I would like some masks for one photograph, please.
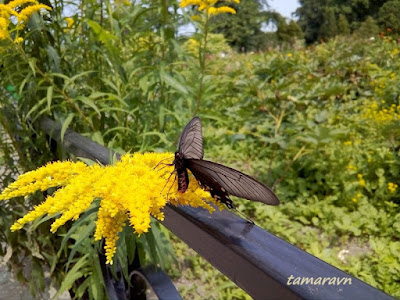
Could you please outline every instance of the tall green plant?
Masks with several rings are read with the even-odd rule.
[[[50,160],[68,158],[61,148],[56,151],[47,142],[46,136],[34,127],[36,121],[43,116],[49,116],[62,123],[62,136],[69,127],[119,152],[130,149],[143,151],[165,146],[163,140],[151,133],[162,129],[168,110],[175,104],[169,100],[168,88],[161,75],[173,68],[175,45],[176,15],[169,12],[170,7],[177,9],[176,3],[164,1],[162,7],[152,1],[137,4],[102,2],[82,2],[71,17],[63,18],[64,4],[59,2],[52,3],[51,13],[43,17],[39,14],[27,15],[46,7],[30,1],[14,1],[6,5],[1,4],[1,11],[17,16],[18,24],[13,23],[2,14],[0,26],[1,74],[0,82],[2,91],[8,89],[2,98],[0,120],[2,127],[1,158],[7,167],[2,176],[2,187],[7,186],[18,174],[34,169]],[[9,232],[10,224],[42,201],[47,194],[43,193],[2,205],[2,242],[15,250],[8,262],[15,270],[19,279],[30,282],[32,292],[37,293],[43,289],[44,269],[50,268],[52,281],[61,290],[68,289],[78,297],[87,295],[94,299],[104,294],[104,286],[101,275],[97,253],[99,245],[93,243],[93,225],[96,213],[85,214],[77,225],[67,224],[56,236],[49,235],[49,222],[45,218],[29,226],[21,234]],[[125,255],[119,255],[118,260],[124,268],[131,262],[136,249],[141,249],[142,264],[151,261],[166,268],[171,262],[165,237],[166,232],[155,229],[144,239],[134,239],[134,243],[121,241],[126,247]],[[22,275],[21,262],[26,256],[34,262],[34,277]],[[5,245],[1,250],[2,255],[8,249]]]

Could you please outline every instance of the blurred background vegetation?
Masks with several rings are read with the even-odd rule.
[[[236,15],[220,14],[211,17],[192,6],[181,9],[178,2],[169,0],[120,1],[42,1],[53,9],[33,14],[21,29],[13,16],[6,27],[0,10],[0,24],[9,34],[9,38],[0,31],[0,178],[3,189],[20,174],[56,159],[68,159],[68,154],[48,143],[45,135],[34,126],[39,118],[47,116],[103,145],[122,153],[126,151],[175,151],[174,147],[164,134],[176,140],[184,126],[194,114],[202,117],[206,159],[226,164],[253,175],[274,188],[282,204],[273,208],[247,201],[236,200],[240,210],[255,220],[257,224],[302,249],[396,297],[400,297],[400,188],[400,100],[400,61],[399,57],[400,1],[323,1],[311,0],[301,1],[292,21],[270,10],[267,1],[243,0],[239,3],[223,2],[236,10]],[[13,234],[8,229],[14,221],[47,196],[39,193],[32,197],[0,203],[0,254],[21,281],[26,282],[37,296],[44,287],[44,273],[49,271],[52,284],[76,297],[105,298],[97,251],[101,246],[92,239],[96,208],[92,209],[76,223],[66,226],[55,235],[49,234],[50,222],[45,218]],[[184,299],[248,299],[248,295],[207,263],[164,228],[154,224],[152,233],[132,239],[132,232],[123,232],[117,255],[121,264],[137,250],[142,260],[162,266],[174,279]],[[25,274],[21,266],[27,261],[32,265],[33,274]],[[193,27],[193,35],[183,35],[183,28],[189,24]],[[22,0],[16,12],[31,4]],[[267,24],[273,24],[275,31],[264,31]]]

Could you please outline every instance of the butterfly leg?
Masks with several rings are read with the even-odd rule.
[[[163,164],[167,166],[171,166],[174,164],[166,164],[162,163],[162,161],[166,161],[165,160],[173,158],[174,157],[169,157],[167,158],[166,158],[157,163],[157,164],[153,169],[153,170],[157,168],[160,164]]]
[[[171,177],[175,172],[171,172],[171,173],[168,178],[164,186],[160,192],[160,195],[162,193],[169,181]],[[176,175],[173,183],[173,185],[176,179]],[[169,191],[171,189],[170,187]]]
[[[167,201],[168,203],[168,199],[169,193],[172,188],[173,187],[177,177],[175,174],[174,180],[167,193]],[[171,174],[170,177],[172,174],[171,172]]]
[[[254,221],[250,218],[241,212],[234,206],[230,208],[234,209],[234,210],[240,215],[243,217],[249,222],[254,225],[255,225]]]

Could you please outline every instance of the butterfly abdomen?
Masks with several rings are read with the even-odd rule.
[[[187,190],[189,181],[188,174],[186,170],[187,169],[184,169],[177,173],[178,181],[178,192],[183,193]]]
[[[175,159],[173,163],[175,165],[175,169],[177,174],[178,184],[178,192],[183,193],[187,190],[189,182],[188,174],[187,169],[184,158],[182,154],[176,151],[175,155]]]

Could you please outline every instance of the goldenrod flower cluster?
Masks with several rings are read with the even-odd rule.
[[[223,2],[220,0],[182,0],[179,6],[183,8],[190,5],[197,6],[198,6],[198,11],[206,11],[209,16],[225,13],[226,13],[236,14],[236,12],[233,8],[226,6],[215,7],[217,6],[215,4]],[[231,1],[236,3],[240,3],[240,0],[229,0],[224,2],[229,2]]]
[[[66,17],[65,19],[67,23],[67,27],[68,29],[71,28],[75,21],[73,21],[75,20],[69,17]]]
[[[377,101],[373,101],[373,102],[366,106],[363,116],[366,118],[371,119],[379,123],[387,124],[388,123],[395,121],[400,121],[400,105],[393,104],[389,107],[385,108],[380,106]],[[386,102],[382,101],[380,102],[383,104]]]
[[[5,189],[0,196],[0,200],[21,196],[26,196],[38,190],[44,191],[52,187],[59,187],[52,196],[48,196],[44,202],[37,206],[29,213],[15,222],[11,227],[12,231],[21,229],[25,224],[45,215],[60,215],[51,226],[51,232],[55,232],[60,227],[70,220],[76,220],[92,203],[96,199],[101,199],[96,223],[95,240],[105,239],[105,247],[107,259],[107,263],[111,263],[116,250],[118,235],[128,221],[138,235],[148,231],[150,227],[150,216],[160,220],[164,219],[163,209],[168,202],[177,205],[189,205],[195,207],[201,206],[212,212],[214,208],[210,203],[222,208],[221,204],[216,202],[209,193],[199,188],[196,180],[190,180],[189,189],[184,193],[178,193],[177,182],[172,179],[167,183],[167,179],[174,170],[173,166],[166,166],[154,167],[161,161],[172,163],[173,153],[148,153],[142,154],[136,153],[132,155],[126,154],[115,165],[101,166],[97,164],[89,166],[81,162],[54,162],[35,170],[22,175]]]
[[[365,184],[365,179],[364,179],[362,174],[358,173],[360,174],[357,174],[358,181],[360,186],[365,187],[366,183]]]
[[[389,181],[388,186],[389,191],[393,193],[397,190],[398,186],[397,184],[390,182]]]
[[[361,193],[357,193],[355,197],[352,198],[352,201],[355,203],[359,202],[358,201],[362,196],[362,194]]]
[[[15,0],[5,4],[0,4],[0,40],[10,39],[10,25],[15,24],[11,21],[12,17],[16,19],[16,29],[20,30],[23,29],[27,21],[33,14],[41,9],[51,10],[51,7],[41,4],[35,0]],[[16,43],[22,42],[22,38],[16,37],[14,41]]]

